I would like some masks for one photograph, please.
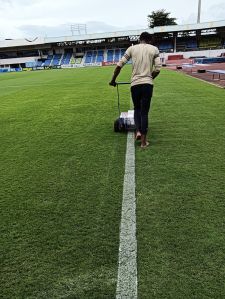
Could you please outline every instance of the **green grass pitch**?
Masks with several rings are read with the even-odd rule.
[[[113,67],[67,70],[55,70],[6,74],[0,75],[0,236],[0,299],[88,299],[115,298],[116,289],[120,223],[126,143],[126,135],[113,133],[113,122],[117,116],[116,89],[108,86],[113,71]],[[142,151],[136,144],[136,187],[137,209],[138,273],[138,298],[225,298],[225,189],[224,185],[225,179],[225,99],[223,90],[176,72],[164,70],[156,80],[150,115],[150,148]],[[129,89],[124,85],[121,90],[121,111],[129,108]],[[120,76],[121,81],[129,80],[131,70],[129,66],[123,69]]]

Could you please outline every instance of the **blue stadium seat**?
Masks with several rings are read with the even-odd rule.
[[[97,51],[94,51],[92,54],[92,56],[91,63],[95,63],[97,55]]]
[[[67,65],[70,64],[71,56],[72,58],[72,53],[68,53],[64,54],[64,55],[61,61],[62,66],[63,65]]]
[[[32,68],[37,66],[37,62],[26,62],[25,64],[26,68]]]
[[[127,49],[121,49],[121,56],[119,57],[121,57],[125,54],[126,50]]]
[[[60,59],[61,61],[62,55],[61,54],[58,54],[54,55],[52,63],[52,66],[56,66],[60,64]]]
[[[114,50],[108,50],[107,53],[107,62],[113,62],[114,60]]]
[[[92,59],[92,53],[93,55],[92,51],[87,51],[84,63],[91,63]]]
[[[46,60],[45,61],[44,66],[50,66],[53,56],[54,55],[48,55]]]
[[[43,63],[42,61],[38,61],[37,63],[37,67],[41,67]]]
[[[188,40],[186,43],[186,48],[189,49],[197,49],[197,41],[195,40]]]
[[[159,50],[165,52],[173,50],[173,42],[169,41],[162,41],[159,45]]]
[[[117,62],[120,60],[121,54],[121,50],[120,49],[116,49],[115,52],[115,54],[114,61]]]
[[[104,61],[104,51],[102,50],[98,50],[97,58],[96,62],[98,62],[99,63]]]

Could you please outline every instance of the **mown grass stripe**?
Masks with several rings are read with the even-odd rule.
[[[132,132],[129,132],[127,138],[127,144],[125,168],[123,191],[123,197],[122,210],[120,232],[119,260],[118,275],[116,297],[118,299],[126,298],[133,299],[137,298],[137,251],[136,228],[136,209],[135,186],[135,158],[134,135]]]

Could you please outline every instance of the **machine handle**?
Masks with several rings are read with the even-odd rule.
[[[121,85],[130,84],[130,82],[117,82],[116,85]]]
[[[119,118],[121,113],[120,108],[120,100],[119,89],[119,85],[127,85],[131,83],[129,82],[117,82],[116,84],[117,90],[117,94],[118,106]]]

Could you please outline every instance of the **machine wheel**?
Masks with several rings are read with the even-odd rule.
[[[122,118],[118,118],[114,123],[114,132],[125,132],[126,130],[124,122],[124,119]]]
[[[114,125],[114,132],[119,132],[120,131],[119,126],[119,120],[117,120],[119,119],[115,120]]]

